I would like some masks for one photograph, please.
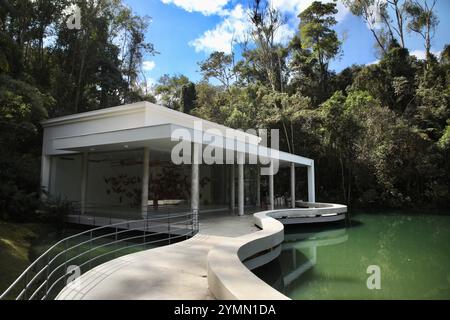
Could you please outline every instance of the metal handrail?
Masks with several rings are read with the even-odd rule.
[[[46,299],[55,297],[58,292],[54,292],[60,282],[70,276],[66,269],[69,263],[89,254],[88,259],[79,264],[78,268],[89,266],[84,272],[91,269],[92,262],[111,254],[117,255],[119,251],[140,246],[146,249],[147,245],[163,242],[171,243],[175,239],[193,236],[196,231],[193,221],[193,214],[189,212],[180,214],[166,215],[149,219],[129,220],[90,229],[65,238],[57,242],[31,263],[13,283],[0,295],[0,299],[4,299],[16,289],[20,290],[15,299]],[[104,249],[124,242],[128,245],[112,249],[106,252],[97,250]],[[106,241],[96,246],[92,243],[100,239]],[[79,254],[76,249],[82,249],[86,245],[90,246]],[[100,231],[109,231],[99,235],[94,234]],[[143,242],[135,243],[139,238],[143,238]],[[139,235],[122,235],[139,232]],[[63,250],[58,250],[61,245],[65,245]],[[186,218],[180,221],[172,221],[181,218]],[[77,242],[70,246],[69,242]],[[62,275],[58,277],[58,269]],[[164,227],[163,231],[156,228]],[[110,228],[116,230],[110,233]],[[138,228],[135,224],[141,224]],[[159,237],[156,241],[153,237]],[[88,236],[88,241],[84,238]],[[70,252],[74,256],[69,256]],[[58,259],[63,260],[58,263]],[[52,279],[57,276],[56,280]]]

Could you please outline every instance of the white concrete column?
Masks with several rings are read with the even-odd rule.
[[[311,202],[315,202],[315,180],[314,167],[314,163],[311,163],[313,164],[307,167],[308,183],[308,201]]]
[[[270,165],[269,182],[269,201],[270,203],[269,210],[274,210],[274,181],[273,164],[273,160],[272,160]]]
[[[242,153],[238,153],[238,212],[239,216],[243,216],[244,214],[244,154]]]
[[[260,167],[258,165],[256,168],[256,205],[257,207],[261,207],[261,197],[260,195],[261,191],[260,187],[261,187]]]
[[[295,184],[296,186],[295,177],[295,164],[293,163],[292,162],[290,166],[291,180],[291,207],[294,208],[295,208]]]
[[[192,143],[192,162],[191,169],[192,167],[191,176],[191,209],[193,216],[193,220],[194,230],[197,231],[198,229],[199,202],[199,179],[200,147],[199,143]]]
[[[229,203],[229,192],[228,194],[229,186],[229,170],[228,166],[224,165],[222,166],[223,170],[224,192],[224,201],[225,203]]]
[[[230,167],[230,205],[231,213],[234,213],[235,207],[235,167],[233,163]]]
[[[50,191],[50,187],[51,167],[51,157],[46,155],[42,154],[41,163],[41,191],[40,196],[41,194],[41,199],[46,199],[47,195]]]
[[[88,152],[83,152],[82,154],[81,167],[81,186],[80,195],[80,210],[81,214],[85,214],[86,212],[87,198],[87,194],[88,172],[89,156]]]
[[[142,184],[141,205],[141,212],[143,219],[147,218],[148,214],[148,193],[149,187],[148,189],[149,181],[149,174],[150,156],[150,152],[148,147],[144,147],[143,154],[143,165]]]

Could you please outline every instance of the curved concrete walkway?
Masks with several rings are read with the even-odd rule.
[[[347,207],[331,204],[308,204],[309,208],[282,209],[255,213],[254,216],[235,216],[214,214],[200,221],[200,233],[191,239],[174,244],[124,256],[105,263],[89,271],[78,279],[78,283],[72,284],[62,290],[56,299],[153,299],[183,299],[187,300],[206,299],[289,299],[265,283],[248,270],[265,264],[278,256],[284,239],[284,226],[279,220],[301,219],[296,223],[305,223],[305,219],[309,217],[323,221],[333,221],[345,212]]]
[[[56,299],[78,300],[83,299],[119,299],[135,300],[148,299],[154,300],[163,299],[185,299],[189,300],[206,299],[215,299],[208,288],[207,275],[207,255],[211,248],[240,236],[258,231],[254,224],[252,215],[240,217],[236,216],[211,214],[200,221],[200,228],[201,232],[191,239],[174,244],[123,256],[103,264],[89,271],[80,277],[74,285],[64,288]]]

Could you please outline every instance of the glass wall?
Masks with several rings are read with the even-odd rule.
[[[51,160],[50,185],[49,190],[51,196],[63,200],[79,202],[81,194],[81,168],[82,164],[81,159],[81,155],[77,154],[67,154],[69,155],[57,156],[53,156]]]
[[[143,150],[125,150],[127,151],[96,153],[89,153],[88,159],[86,209],[86,213],[99,216],[105,216],[117,218],[141,219],[141,211],[142,175],[143,169],[142,165],[143,157]]]
[[[88,152],[86,199],[86,214],[91,215],[115,218],[141,219],[142,176],[143,172],[143,149],[108,152]],[[150,150],[148,206],[150,211],[166,212],[171,210],[175,212],[189,210],[191,194],[191,165],[174,165],[169,158],[171,154]],[[58,156],[52,157],[52,165],[50,189],[52,194],[71,201],[80,201],[82,184],[82,154]],[[204,210],[222,208],[228,208],[230,199],[230,165],[211,165],[201,164],[200,169],[200,209]],[[244,165],[244,197],[245,205],[254,205],[256,201],[256,174],[257,166]],[[237,165],[235,177],[236,205],[238,197]]]

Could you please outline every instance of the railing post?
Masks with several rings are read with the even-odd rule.
[[[116,225],[115,230],[115,244],[118,248],[119,246],[117,240],[118,240],[118,236],[117,231],[118,233],[118,228]],[[117,249],[114,254],[115,258],[117,258]]]
[[[117,249],[124,249],[118,243],[124,241],[126,236],[119,242],[119,229],[122,228],[125,222],[120,223],[107,225],[82,232],[83,236],[89,234],[89,243],[87,251],[85,245],[82,246],[83,254],[80,256],[87,256],[88,261],[78,259],[76,250],[73,255],[69,255],[69,250],[79,245],[78,238],[71,237],[67,237],[61,240],[40,257],[13,283],[12,287],[18,288],[22,288],[20,295],[16,296],[16,299],[32,299],[39,298],[43,300],[53,297],[54,285],[51,280],[55,276],[59,281],[63,280],[66,286],[69,275],[67,268],[70,260],[75,259],[75,263],[85,265],[91,270],[93,261],[103,255],[96,255],[94,251],[96,247],[94,243],[96,237],[95,232],[104,228],[108,228],[114,230],[114,243],[117,243]],[[197,230],[195,220],[195,214],[191,211],[184,214],[172,214],[168,210],[166,220],[167,221],[168,245],[172,244],[172,220],[174,220],[175,229],[185,233],[175,233],[174,238],[183,237],[188,238],[195,235]],[[139,227],[134,227],[137,231],[141,230],[145,233],[139,237],[143,237],[143,247],[147,247],[147,238],[152,236],[152,234],[147,234],[152,221],[146,217],[144,226],[142,220],[131,220],[127,219],[126,223],[127,227],[126,233],[130,231],[130,226],[139,225]],[[35,280],[39,281],[39,287],[35,291],[28,294],[30,288],[34,289],[35,285]],[[162,226],[163,216],[156,218],[158,227]],[[51,256],[52,249],[58,247],[58,255],[54,257]],[[51,268],[53,261],[60,267],[52,271]],[[126,247],[140,245],[126,242]],[[111,231],[109,231],[107,239],[111,240]],[[33,278],[31,283],[29,282],[30,274]],[[59,269],[64,268],[61,276]],[[100,232],[97,237],[103,237]],[[117,250],[113,253],[117,257]],[[180,228],[185,224],[185,229]],[[165,239],[155,241],[157,242],[166,240]],[[73,240],[71,248],[71,239],[75,239]],[[185,219],[184,222],[179,219]],[[46,270],[42,270],[45,266]],[[62,263],[60,259],[63,259]]]
[[[143,241],[143,249],[146,249],[146,239],[147,233],[145,229],[142,231],[144,232]]]
[[[189,219],[189,214],[186,218],[185,216],[185,231],[186,235],[185,238],[187,241],[188,237],[188,232],[187,232],[189,229],[188,225]]]
[[[171,243],[171,237],[170,222],[170,214],[168,211],[167,218],[168,232],[169,236],[168,240],[169,242],[169,246]]]
[[[93,232],[91,229],[90,233],[89,248],[89,257],[88,255],[89,261],[89,271],[91,268],[92,252],[92,240]]]
[[[194,216],[191,212],[191,222],[192,220],[191,225],[191,236],[194,236],[195,234],[195,227],[194,223],[195,224],[194,220]]]

